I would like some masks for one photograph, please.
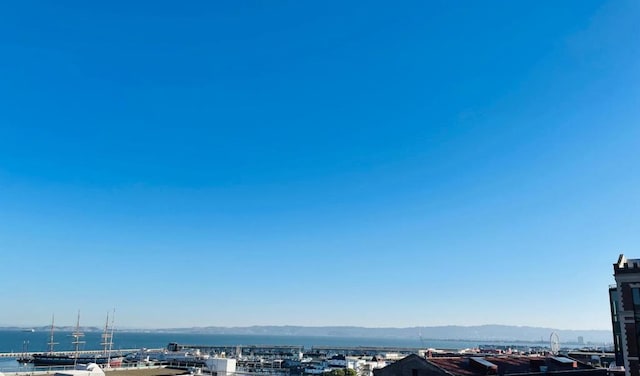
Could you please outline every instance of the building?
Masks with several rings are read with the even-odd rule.
[[[558,356],[554,357],[511,355],[471,356],[439,357],[425,358],[415,355],[410,355],[382,369],[374,370],[374,376],[479,376],[494,375],[543,376],[547,375],[560,376],[607,376],[607,369],[594,367],[567,357]]]
[[[621,327],[620,322],[618,317],[619,305],[619,296],[617,288],[617,285],[611,285],[609,288],[609,296],[611,316],[612,323],[613,339],[614,348],[615,356],[615,362],[617,366],[622,367],[624,366],[624,358],[622,350],[621,341]]]
[[[206,368],[210,374],[214,374],[214,372],[216,376],[228,376],[236,374],[236,359],[224,358],[215,358],[210,358],[206,360]]]
[[[612,319],[612,325],[614,340],[614,346],[616,350],[616,359],[620,358],[620,365],[624,366],[626,376],[640,376],[640,349],[639,345],[640,331],[640,259],[627,259],[622,253],[613,267],[616,285],[609,288]]]
[[[415,354],[411,354],[402,359],[391,364],[383,368],[373,370],[373,375],[376,376],[450,376],[445,373],[439,368],[426,359]]]

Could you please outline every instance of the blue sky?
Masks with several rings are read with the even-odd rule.
[[[0,324],[44,325],[54,312],[60,324],[72,324],[79,308],[87,325],[101,325],[107,311],[116,308],[119,327],[162,327],[257,324],[395,326],[494,323],[576,329],[609,329],[607,288],[618,253],[640,257],[638,243],[640,119],[640,2],[573,1],[419,2],[199,2],[19,2],[0,4],[0,249],[2,256]]]

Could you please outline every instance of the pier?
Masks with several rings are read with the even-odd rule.
[[[16,352],[0,353],[0,358],[10,358],[31,357],[36,354],[42,354],[65,355],[96,355],[105,354],[104,350],[80,350],[76,352],[75,350],[70,350],[68,351],[62,351],[48,352],[44,351],[32,352]],[[111,354],[115,356],[119,354],[126,354],[136,352],[140,350],[139,348],[137,349],[121,349],[112,351]],[[163,349],[152,349],[152,351],[160,351]]]
[[[410,354],[418,354],[425,351],[423,348],[406,347],[384,346],[311,346],[311,353],[323,355],[335,354],[339,354],[351,356],[359,355],[372,356],[387,353],[395,353],[407,355]]]
[[[103,370],[110,376],[172,376],[184,374],[185,370],[176,368],[170,368],[163,366],[133,366],[127,367],[107,368]],[[53,376],[58,372],[71,370],[74,367],[51,367],[49,368],[37,369],[26,371],[1,371],[6,376]]]
[[[171,351],[178,351],[192,349],[198,349],[204,352],[222,354],[220,353],[248,356],[295,356],[305,351],[304,346],[298,345],[210,345],[184,344],[172,343],[167,347]]]

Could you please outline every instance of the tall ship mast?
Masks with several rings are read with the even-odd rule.
[[[109,314],[107,311],[107,315],[106,322],[104,328],[104,330],[101,336],[102,340],[101,344],[103,347],[103,352],[106,356],[108,353],[108,351],[112,341],[112,335],[109,330]]]
[[[54,319],[55,315],[53,313],[52,315],[52,319],[50,331],[50,339],[48,343],[49,347],[49,352],[51,355],[54,351],[54,345],[58,344],[55,342],[54,341]]]
[[[107,357],[107,364],[110,364],[111,352],[112,352],[113,344],[114,322],[115,312],[115,308],[113,314],[111,317],[111,326],[109,326],[109,315],[108,311],[104,329],[102,336],[102,340],[101,344],[104,348],[103,352],[105,357]]]
[[[79,311],[75,329],[70,336],[74,339],[72,343],[75,347],[75,354],[58,354],[53,351],[55,343],[53,339],[53,331],[54,327],[52,318],[52,324],[49,345],[49,353],[32,354],[31,360],[34,366],[74,366],[78,364],[96,363],[100,365],[113,366],[120,366],[124,358],[121,354],[114,357],[110,356],[113,346],[113,318],[115,314],[115,310],[111,320],[111,328],[109,328],[109,316],[107,318],[101,344],[105,350],[105,354],[89,354],[81,355],[80,352],[82,350],[81,345],[86,343],[81,339],[85,335],[80,330],[80,313]]]
[[[77,363],[77,361],[79,354],[79,349],[80,344],[84,344],[86,342],[84,341],[80,341],[80,338],[84,336],[84,333],[80,332],[80,327],[79,323],[80,317],[80,311],[78,311],[78,313],[76,329],[71,335],[74,339],[75,340],[71,343],[75,345],[75,346],[74,367]]]
[[[113,347],[113,342],[114,326],[115,312],[115,308],[114,308],[112,317],[111,326],[111,331],[108,356],[108,365],[111,365],[111,354]],[[122,357],[120,357],[120,362],[122,361]]]

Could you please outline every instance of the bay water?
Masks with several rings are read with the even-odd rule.
[[[261,345],[293,345],[304,346],[307,350],[314,346],[325,346],[348,347],[362,346],[373,347],[407,347],[414,348],[463,349],[492,344],[537,347],[545,347],[548,343],[502,343],[493,341],[450,340],[410,338],[382,338],[360,337],[312,336],[235,335],[227,334],[214,334],[116,331],[113,340],[113,350],[149,348],[149,349],[164,348],[171,342],[189,345],[217,345],[238,346]],[[48,351],[48,343],[50,339],[50,332],[42,330],[33,332],[14,330],[0,330],[0,352],[43,352]],[[69,351],[74,349],[72,342],[71,332],[56,331],[54,335],[55,346],[54,351]],[[85,332],[82,339],[85,343],[81,346],[81,350],[98,350],[102,348],[100,344],[102,332]],[[16,369],[19,365],[14,358],[0,358],[0,370]]]

